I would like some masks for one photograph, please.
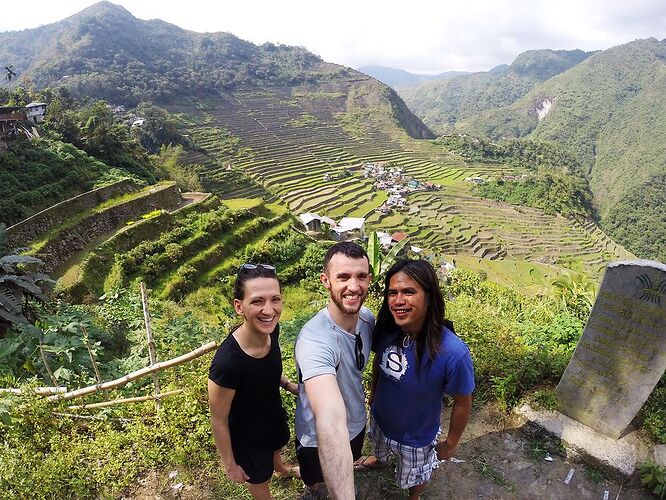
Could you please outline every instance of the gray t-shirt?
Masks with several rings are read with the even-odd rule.
[[[358,369],[355,356],[355,335],[344,330],[334,322],[327,308],[324,308],[305,324],[297,338],[295,349],[296,366],[299,371],[299,395],[297,400],[295,418],[295,434],[302,446],[309,447],[317,447],[317,437],[314,416],[304,388],[304,382],[319,375],[330,374],[335,376],[346,407],[348,432],[350,441],[362,431],[366,423],[365,398],[362,382],[363,370]],[[355,331],[361,335],[366,366],[369,358],[375,319],[373,314],[367,307],[362,307],[359,313],[359,318]]]

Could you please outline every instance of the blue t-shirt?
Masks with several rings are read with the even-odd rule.
[[[371,410],[373,417],[384,435],[388,438],[413,447],[423,447],[433,442],[439,430],[443,395],[470,395],[475,388],[473,363],[467,345],[450,330],[444,327],[440,352],[429,364],[429,356],[426,349],[423,354],[420,368],[416,361],[415,344],[412,340],[407,348],[403,347],[401,333],[375,332],[373,349],[379,360],[379,374]]]

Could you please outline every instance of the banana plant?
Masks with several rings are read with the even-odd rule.
[[[382,282],[385,274],[395,262],[399,254],[407,243],[408,238],[404,238],[391,248],[385,256],[383,255],[377,232],[373,231],[369,236],[367,248],[368,255],[373,278],[372,279],[373,284]]]

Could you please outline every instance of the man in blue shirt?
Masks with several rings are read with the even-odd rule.
[[[401,488],[409,490],[409,499],[417,500],[440,461],[450,459],[454,453],[469,418],[474,385],[474,371],[468,347],[453,331],[453,324],[446,320],[444,302],[435,271],[429,263],[423,260],[400,260],[388,271],[385,282],[384,300],[378,316],[373,343],[375,354],[374,379],[369,430],[375,456],[356,463],[359,468],[370,468],[386,462],[391,454],[397,456],[396,481]],[[443,440],[438,440],[444,393],[450,395],[454,401],[447,437]]]

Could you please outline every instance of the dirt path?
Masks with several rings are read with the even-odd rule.
[[[473,413],[456,456],[464,463],[447,463],[437,470],[429,487],[423,496],[424,499],[559,499],[604,499],[604,493],[608,490],[608,500],[625,499],[648,499],[653,498],[635,482],[626,484],[578,461],[557,443],[526,425],[515,417],[507,418],[487,406]],[[405,494],[394,486],[392,466],[382,470],[357,474],[362,500],[384,500],[405,498]],[[574,472],[568,485],[563,482],[573,468]],[[552,462],[544,460],[547,454],[552,458]],[[443,422],[444,429],[449,422]]]

